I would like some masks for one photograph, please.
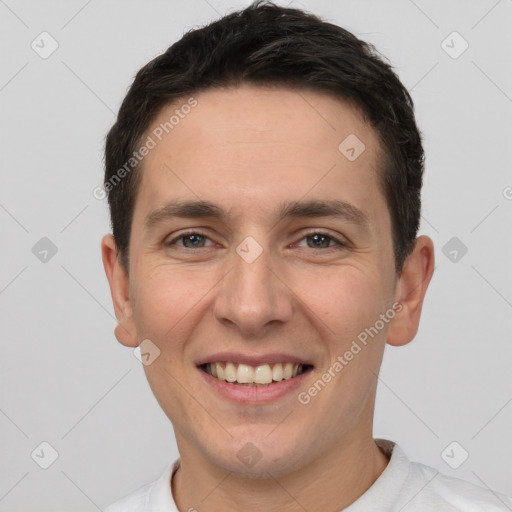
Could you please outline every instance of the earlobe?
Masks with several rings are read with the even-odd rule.
[[[423,301],[434,270],[434,249],[432,240],[426,236],[421,236],[416,239],[414,250],[407,259],[402,270],[396,290],[395,300],[400,303],[401,307],[392,321],[388,331],[387,343],[394,346],[401,346],[410,342],[416,335],[419,325]]]
[[[129,285],[129,278],[119,261],[117,248],[113,235],[109,234],[103,237],[101,244],[102,258],[105,271],[109,284],[115,313],[118,323],[115,329],[115,335],[118,341],[125,346],[136,347],[138,343],[134,321]]]

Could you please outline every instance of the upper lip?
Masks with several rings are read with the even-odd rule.
[[[240,363],[256,367],[265,364],[288,363],[294,363],[313,366],[311,362],[303,358],[291,354],[281,353],[255,354],[246,354],[239,352],[219,352],[214,354],[204,357],[196,361],[196,365],[199,366],[209,363],[220,362],[227,362]]]

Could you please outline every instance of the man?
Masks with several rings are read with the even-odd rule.
[[[410,462],[396,443],[373,439],[372,428],[377,379],[386,343],[397,346],[409,343],[417,333],[422,304],[434,267],[433,242],[426,236],[417,237],[424,156],[411,98],[390,67],[381,60],[374,49],[345,30],[300,11],[260,2],[190,33],[138,72],[107,138],[105,188],[108,193],[113,232],[102,239],[102,254],[118,321],[115,334],[121,344],[141,349],[146,375],[157,400],[173,424],[180,458],[171,462],[161,478],[109,507],[108,511],[397,511],[502,511],[512,507],[510,499]]]

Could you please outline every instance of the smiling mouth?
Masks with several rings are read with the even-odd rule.
[[[265,364],[253,366],[240,363],[228,362],[216,362],[201,364],[199,368],[216,379],[236,385],[255,387],[260,386],[270,386],[284,380],[289,380],[295,378],[312,369],[311,365],[295,363],[287,363]]]

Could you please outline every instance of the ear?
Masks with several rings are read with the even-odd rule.
[[[129,278],[119,261],[117,247],[113,235],[109,234],[103,237],[101,242],[102,258],[105,271],[110,287],[113,304],[118,324],[115,329],[115,335],[118,341],[125,346],[134,347],[138,346],[135,324],[133,318],[133,312],[129,288]]]
[[[429,284],[434,270],[434,250],[432,240],[426,236],[421,236],[416,239],[414,249],[405,262],[395,290],[395,301],[402,305],[396,308],[396,314],[392,321],[388,330],[387,343],[394,346],[401,346],[410,342],[415,336],[418,329],[423,302]]]

